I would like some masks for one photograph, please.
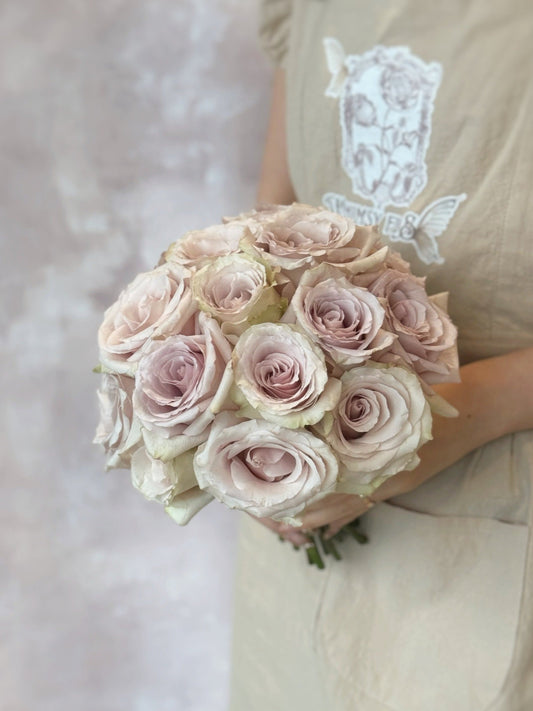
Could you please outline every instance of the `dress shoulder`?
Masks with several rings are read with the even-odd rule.
[[[290,32],[290,24],[292,8],[292,0],[260,0],[259,9],[259,24],[258,31],[260,44],[266,54],[273,64],[280,66],[284,66],[285,61],[289,46]]]

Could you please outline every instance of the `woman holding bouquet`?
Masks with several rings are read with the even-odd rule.
[[[243,525],[238,576],[231,711],[278,709],[385,711],[521,711],[533,707],[533,496],[533,291],[529,285],[533,268],[532,228],[533,136],[530,130],[533,61],[530,50],[533,7],[524,0],[456,3],[430,7],[421,1],[364,3],[351,0],[262,0],[261,35],[265,48],[276,64],[272,109],[259,194],[259,202],[324,204],[362,224],[379,223],[386,241],[409,261],[415,274],[426,275],[429,292],[450,291],[450,313],[459,330],[461,381],[435,387],[460,413],[457,419],[434,418],[433,440],[421,449],[421,465],[388,479],[369,499],[335,493],[308,508],[303,516],[303,530],[326,526],[333,532],[362,514],[369,546],[343,545],[343,560],[321,571],[309,566],[289,546],[280,544],[268,527],[299,543],[301,535],[273,521],[247,518]]]

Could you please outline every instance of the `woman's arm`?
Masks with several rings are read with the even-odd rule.
[[[450,419],[435,416],[433,428],[433,440],[422,447],[420,453],[421,463],[415,470],[398,474],[384,483],[372,496],[375,501],[384,500],[410,491],[437,473],[479,447],[508,433],[533,428],[533,347],[501,356],[471,363],[461,368],[461,383],[438,385],[435,390],[459,410],[459,417]],[[286,204],[296,200],[288,170],[286,144],[284,70],[277,69],[274,80],[271,113],[258,195],[259,202]],[[363,513],[369,505],[354,495],[333,494],[309,507],[302,518],[304,530],[329,524],[332,530],[336,530]],[[287,526],[265,519],[264,524],[282,533],[288,530]]]
[[[286,114],[285,93],[285,73],[283,69],[277,68],[274,75],[270,116],[265,145],[257,198],[258,203],[285,204],[291,204],[296,198],[289,174],[286,145],[286,123],[285,118]]]

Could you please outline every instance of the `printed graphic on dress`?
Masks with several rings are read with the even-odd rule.
[[[392,239],[412,243],[420,257],[425,263],[442,262],[436,239],[445,229],[466,195],[448,196],[432,203],[421,214],[386,212],[387,206],[406,207],[423,191],[428,179],[425,159],[430,140],[432,116],[436,94],[442,77],[442,66],[436,62],[427,64],[417,57],[406,47],[376,47],[362,55],[346,55],[342,46],[335,38],[325,38],[324,43],[327,63],[332,76],[325,95],[339,99],[340,120],[342,131],[342,165],[351,181],[354,194],[371,202],[372,207],[347,200],[344,196],[329,193],[322,198],[330,209],[342,209],[361,224],[382,223],[382,231]]]

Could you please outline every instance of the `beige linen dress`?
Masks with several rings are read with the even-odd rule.
[[[422,0],[264,0],[261,9],[261,37],[268,52],[287,72],[287,122],[290,171],[299,201],[326,205],[363,223],[379,222],[390,244],[411,262],[415,274],[426,274],[429,292],[450,291],[450,312],[458,327],[462,363],[533,345],[533,50],[533,1],[521,0],[451,0],[439,3]],[[231,711],[533,711],[533,589],[532,498],[533,438],[531,430],[504,437],[476,451],[409,494],[377,506],[362,519],[372,542],[365,546],[344,542],[342,563],[329,562],[325,572],[309,567],[302,556],[255,521],[243,516],[236,593]]]

